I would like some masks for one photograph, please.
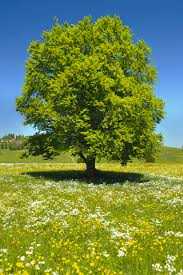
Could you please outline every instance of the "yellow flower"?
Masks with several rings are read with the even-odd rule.
[[[25,265],[21,262],[17,262],[16,265],[18,268],[23,268],[24,266]]]
[[[32,266],[36,264],[36,262],[37,261],[33,260],[30,262]]]
[[[83,274],[80,270],[78,265],[76,264],[78,263],[75,263],[72,265],[74,269],[75,269],[77,274],[79,275],[83,275]]]

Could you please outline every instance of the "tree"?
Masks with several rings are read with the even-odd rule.
[[[159,143],[160,136],[155,133],[156,124],[160,122],[163,117],[163,102],[154,95],[154,83],[156,79],[156,70],[151,64],[151,51],[144,41],[134,41],[132,33],[128,27],[127,28],[118,17],[108,16],[100,18],[94,23],[90,17],[86,17],[75,25],[55,23],[49,31],[43,32],[42,39],[31,43],[29,49],[29,56],[26,67],[26,75],[23,93],[17,100],[17,110],[25,117],[25,124],[33,125],[37,133],[28,140],[27,148],[29,153],[35,155],[41,154],[46,158],[51,158],[57,153],[60,147],[70,149],[72,153],[79,156],[86,164],[88,174],[94,174],[96,158],[118,159],[124,165],[132,157],[143,158],[147,151],[145,147]]]
[[[154,163],[159,156],[160,153],[163,147],[162,138],[163,137],[159,136],[159,140],[155,140],[149,141],[146,145],[144,153],[144,158],[146,162],[150,163]]]
[[[8,141],[14,139],[15,139],[15,134],[14,133],[10,133],[6,135],[4,135],[1,139],[1,140]]]
[[[18,150],[22,150],[24,148],[25,140],[26,142],[26,137],[22,135],[16,135],[12,133],[5,135],[4,136],[0,138],[0,147],[1,149]]]

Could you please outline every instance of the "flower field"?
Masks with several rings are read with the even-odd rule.
[[[102,274],[183,274],[183,165],[131,164],[124,169],[115,164],[102,164],[98,167],[103,171],[95,183],[85,179],[83,172],[83,166],[79,164],[21,164],[9,165],[0,165],[0,274]]]

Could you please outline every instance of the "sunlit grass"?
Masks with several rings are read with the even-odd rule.
[[[87,181],[83,176],[84,164],[17,164],[15,165],[0,165],[0,274],[144,274],[182,274],[183,270],[183,178],[183,165],[131,164],[124,168],[116,164],[101,164],[96,167],[106,172],[100,174],[101,179],[96,186],[94,179]],[[144,173],[147,175],[139,177],[140,173]]]
[[[183,164],[169,164],[147,163],[133,163],[126,166],[121,166],[120,164],[116,163],[99,163],[101,164],[97,164],[97,169],[105,171],[118,172],[136,172],[152,174],[164,176],[181,177],[183,177]],[[21,174],[25,172],[38,171],[69,171],[73,170],[78,171],[84,171],[85,169],[85,165],[81,163],[52,163],[28,164],[20,164],[16,163],[14,164],[0,164],[0,173],[3,174],[17,174],[17,175]]]

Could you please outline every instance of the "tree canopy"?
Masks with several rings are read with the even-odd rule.
[[[142,158],[146,156],[148,148],[155,148],[160,141],[160,137],[154,129],[163,117],[163,101],[155,96],[154,89],[154,83],[156,79],[156,70],[151,63],[151,50],[143,40],[135,41],[131,30],[125,26],[119,17],[111,16],[100,17],[95,23],[90,17],[86,17],[76,24],[60,23],[56,22],[50,30],[43,32],[41,40],[32,42],[29,47],[29,55],[26,66],[25,82],[22,95],[17,100],[17,110],[24,115],[25,123],[31,125],[36,129],[36,134],[30,138],[27,147],[30,154],[36,155],[41,154],[45,157],[49,158],[54,156],[60,148],[65,148],[77,155],[86,163],[88,171],[94,171],[96,158],[117,159],[124,164],[133,157]]]

